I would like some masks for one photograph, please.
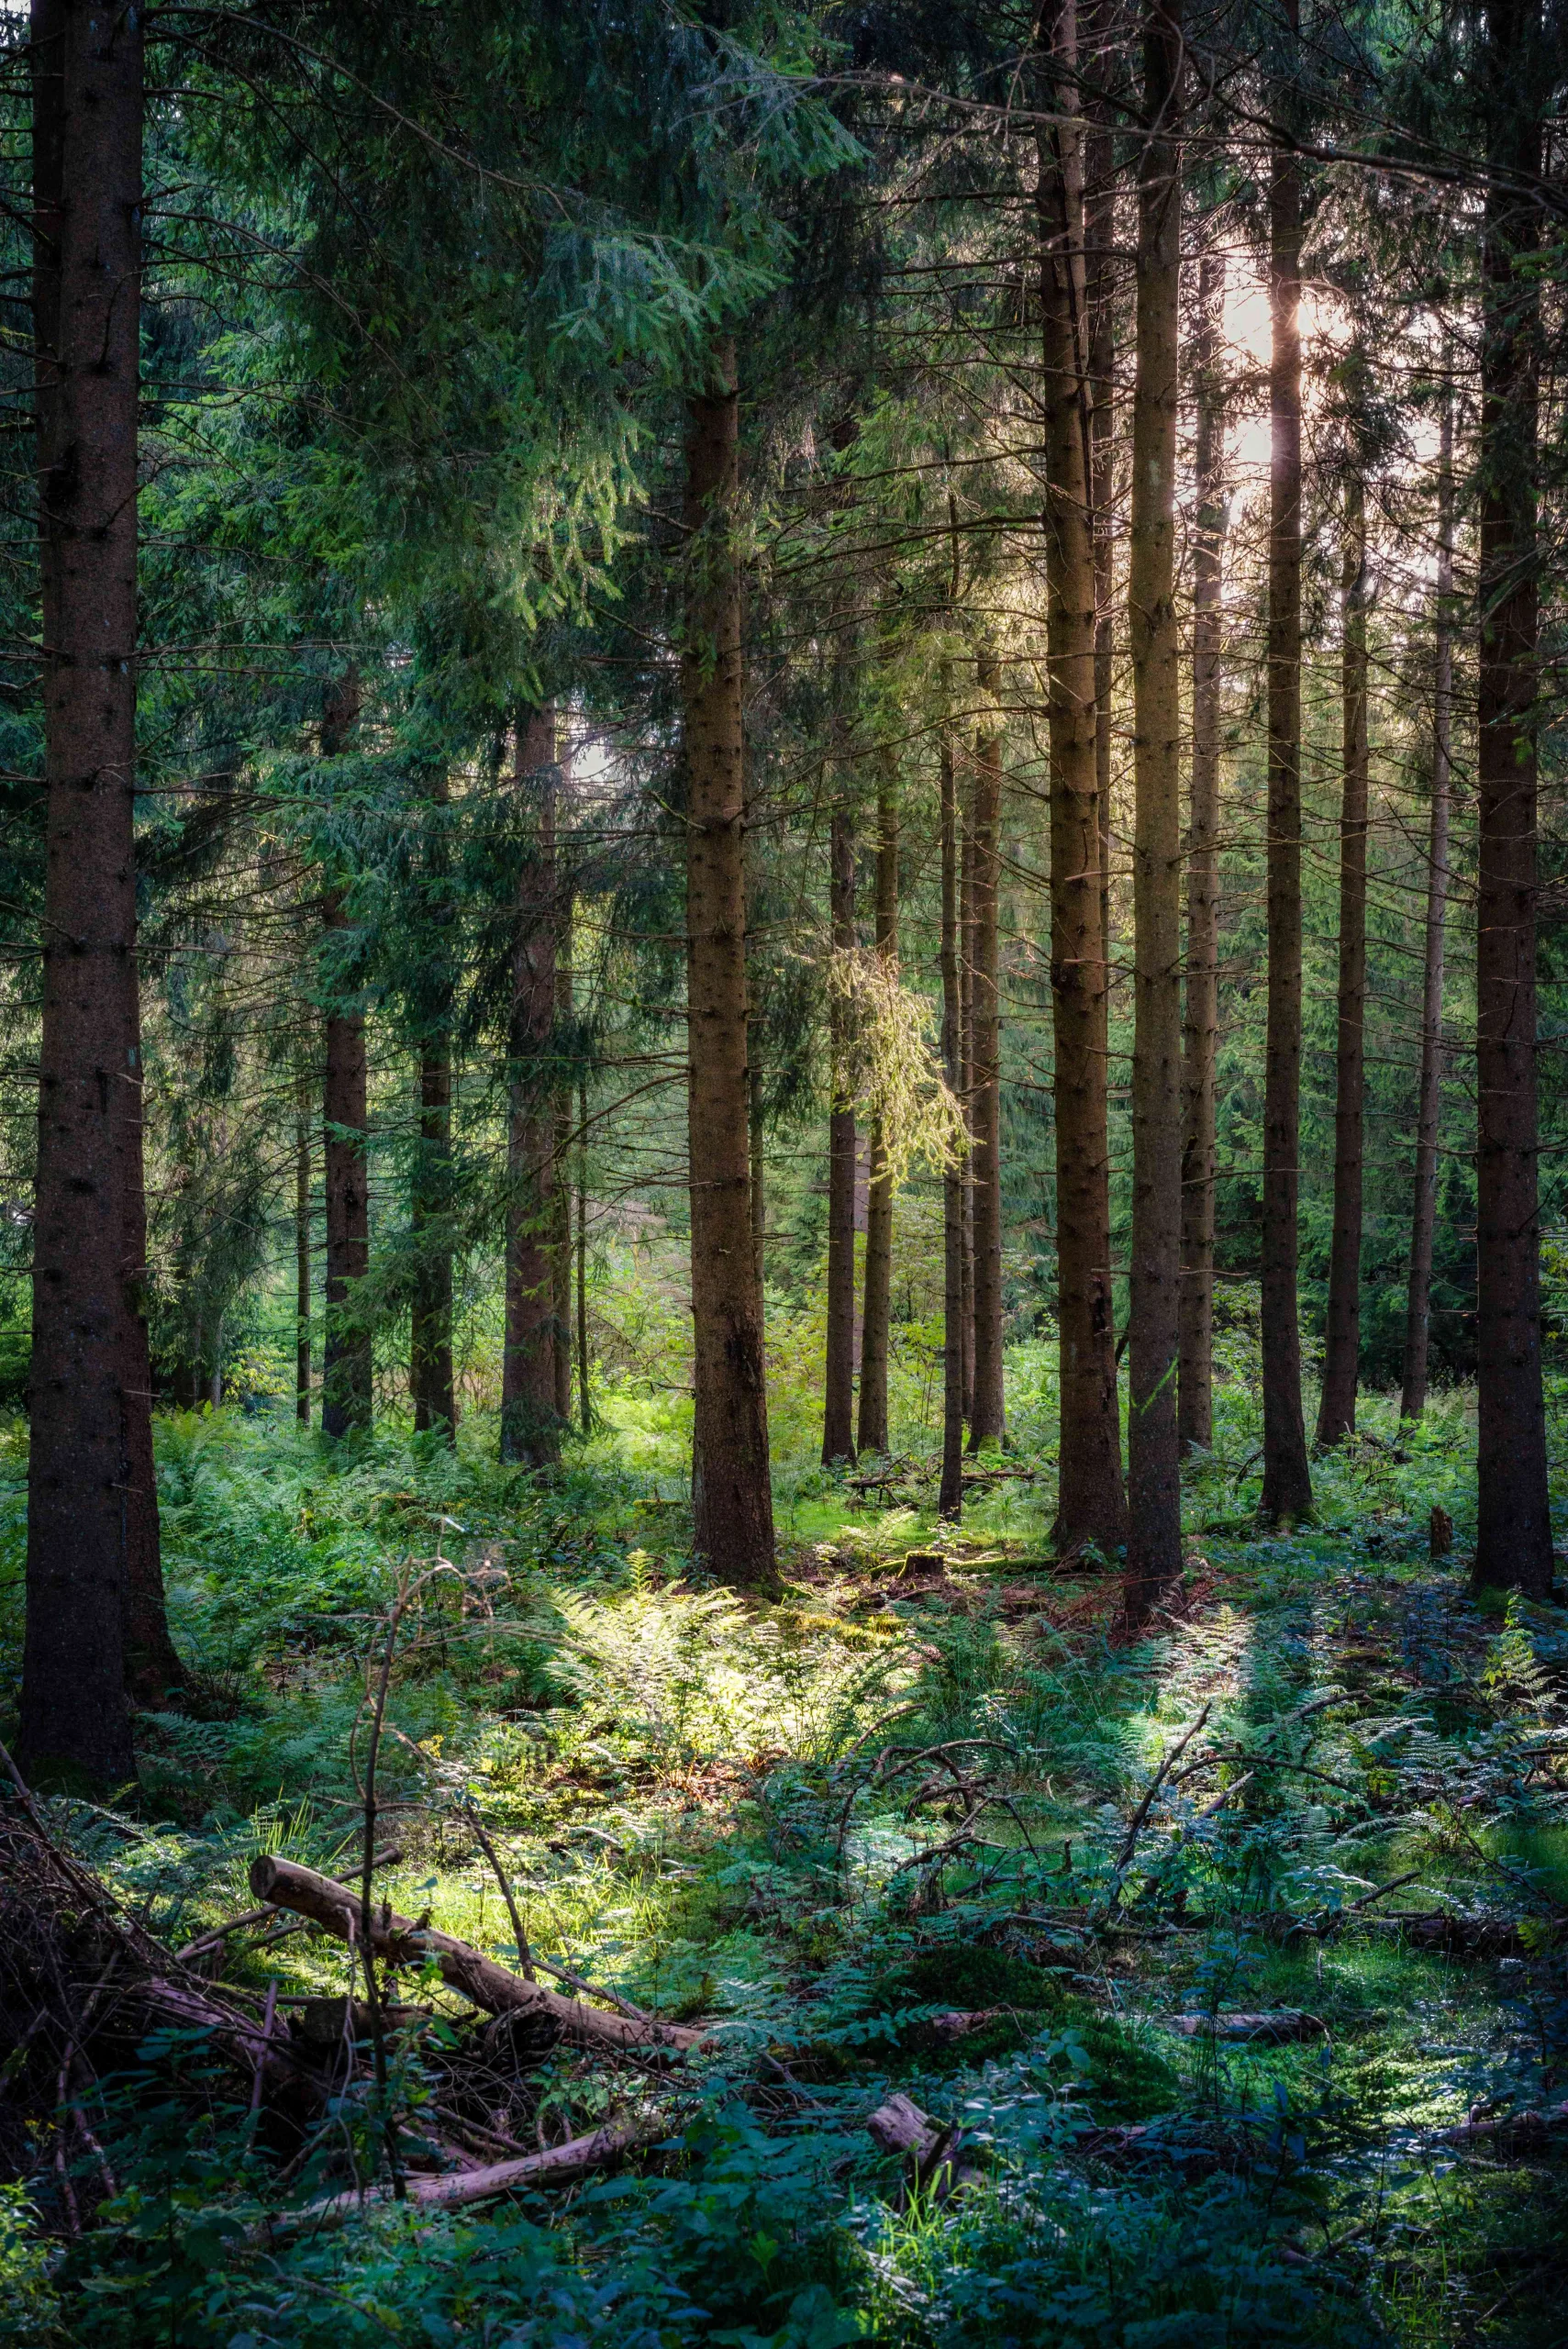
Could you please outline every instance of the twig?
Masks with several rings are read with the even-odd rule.
[[[528,1943],[507,1876],[474,1804],[471,1800],[462,1807],[490,1864],[501,1891],[514,1929],[517,1960],[521,1976],[531,1982],[537,1978]]]
[[[1162,1786],[1174,1765],[1187,1746],[1207,1723],[1212,1706],[1207,1702],[1196,1719],[1162,1760],[1132,1817],[1115,1865],[1116,1873],[1121,1875],[1131,1862],[1140,1832]]]
[[[276,2007],[277,1978],[274,1975],[270,1980],[261,2028],[261,2042],[257,2055],[250,2110],[252,2116],[260,2114],[265,2075],[267,2048],[272,2033]]]

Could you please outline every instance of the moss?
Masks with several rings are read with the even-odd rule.
[[[1087,2063],[1087,2072],[1083,2076],[1084,2099],[1099,2122],[1138,2121],[1173,2109],[1181,2099],[1181,2082],[1177,2070],[1118,2021],[1095,2013],[1086,2001],[1075,1998],[1064,2001],[1056,2020],[1057,2029],[1071,2038]],[[1065,2052],[1052,2065],[1053,2075],[1064,2076],[1073,2060]]]

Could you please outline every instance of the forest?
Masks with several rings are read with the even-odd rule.
[[[25,2349],[1562,2349],[1568,2144],[1568,10],[1547,0],[15,0],[0,15],[0,2341]]]

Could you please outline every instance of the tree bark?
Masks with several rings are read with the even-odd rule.
[[[893,1220],[893,1197],[880,1116],[873,1116],[871,1130],[857,1444],[860,1452],[885,1453],[888,1448],[888,1376]],[[882,963],[896,966],[898,955],[898,907],[899,816],[896,774],[890,758],[884,758],[879,767],[874,894],[874,945]]]
[[[998,1012],[999,837],[1002,791],[1002,738],[998,718],[981,725],[975,742],[973,829],[974,957],[972,983],[972,1082],[974,1381],[969,1450],[976,1453],[987,1441],[1002,1442],[1005,1433],[1000,1152],[1000,1027]],[[995,654],[983,650],[976,664],[980,693],[995,696],[999,681]]]
[[[966,1425],[973,1421],[974,1407],[974,1363],[973,1013],[973,984],[975,963],[973,791],[973,765],[967,787],[961,784],[957,793],[960,856],[959,956],[961,1084],[959,1096],[970,1147],[962,1169],[962,1416]]]
[[[1116,485],[1115,395],[1117,262],[1117,177],[1111,108],[1102,97],[1087,98],[1084,139],[1084,288],[1088,332],[1089,484],[1095,571],[1095,772],[1100,849],[1100,913],[1103,953],[1109,971],[1111,944],[1110,889],[1115,613]],[[1118,0],[1091,0],[1086,11],[1087,81],[1104,87],[1116,78],[1110,56],[1119,36]]]
[[[964,1419],[962,1322],[964,1161],[961,1158],[945,1168],[943,1181],[944,1268],[943,1437],[938,1516],[955,1523],[962,1519]],[[958,798],[951,724],[944,722],[940,741],[940,953],[942,998],[942,1054],[947,1083],[954,1095],[962,1094],[962,1003],[960,991]]]
[[[1324,1372],[1317,1433],[1318,1444],[1329,1447],[1354,1432],[1358,1378],[1362,1212],[1368,818],[1367,629],[1366,548],[1363,483],[1352,467],[1346,483],[1346,510],[1342,571],[1342,758],[1334,1196]]]
[[[1174,603],[1174,498],[1178,397],[1181,179],[1177,123],[1182,53],[1181,0],[1148,0],[1144,29],[1143,109],[1146,130],[1140,163],[1132,506],[1129,604],[1134,691],[1135,774],[1135,1038],[1133,1065],[1133,1187],[1130,1283],[1129,1542],[1125,1610],[1139,1624],[1180,1578],[1182,1567],[1177,1382],[1181,1281],[1181,1039],[1180,636]]]
[[[1423,1415],[1428,1385],[1430,1300],[1438,1188],[1438,1145],[1441,1095],[1445,926],[1449,875],[1452,687],[1451,613],[1454,566],[1453,389],[1451,373],[1445,379],[1441,418],[1438,500],[1438,566],[1434,604],[1433,760],[1424,960],[1420,1070],[1407,1325],[1400,1417],[1418,1421]]]
[[[32,1777],[67,1775],[113,1784],[134,1768],[125,1682],[136,1640],[131,1570],[156,1539],[151,1487],[150,1398],[139,1295],[144,1255],[139,1198],[141,1074],[137,994],[135,874],[138,409],[143,86],[142,17],[58,4],[35,9],[38,381],[47,823],[38,1163],[35,1197],[26,1620],[19,1755]]]
[[[584,1439],[593,1432],[593,1409],[591,1390],[587,1296],[588,1172],[587,1135],[588,1131],[587,1078],[585,1070],[580,1073],[578,1090],[578,1170],[575,1252],[576,1296],[576,1336],[579,1428]]]
[[[716,1578],[733,1586],[772,1592],[776,1581],[763,1358],[750,1222],[742,685],[740,578],[732,529],[738,483],[738,404],[733,346],[721,342],[713,352],[712,385],[689,400],[685,503],[690,573],[681,682],[686,798],[686,886],[690,1174],[695,1407],[694,1472],[695,1548]]]
[[[854,1459],[854,1225],[857,1119],[851,1099],[839,1097],[839,1079],[847,1063],[851,1040],[848,1034],[849,1009],[841,995],[835,993],[830,1005],[830,1057],[834,1089],[829,1113],[826,1360],[825,1364],[823,1463]],[[841,806],[832,812],[829,841],[830,941],[835,955],[849,955],[855,948],[855,849],[852,818]]]
[[[1547,1598],[1553,1579],[1540,1347],[1536,1038],[1536,871],[1539,594],[1536,525],[1540,295],[1534,270],[1540,224],[1530,190],[1541,166],[1540,93],[1546,83],[1530,0],[1498,0],[1489,12],[1482,78],[1490,121],[1483,235],[1477,949],[1477,1227],[1478,1512],[1475,1581]]]
[[[556,1094],[554,1165],[555,1366],[555,1409],[562,1427],[571,1422],[573,1412],[573,1240],[570,1153],[574,1118],[570,1078],[561,1082]],[[569,877],[557,872],[561,900],[557,936],[555,1004],[557,1026],[563,1029],[573,1019],[575,996],[573,955],[573,890]]]
[[[321,1427],[333,1441],[373,1424],[373,1337],[354,1294],[369,1269],[368,1092],[365,1021],[361,1009],[340,1008],[351,992],[343,984],[349,974],[341,958],[333,972],[337,1001],[327,1017],[323,1111],[327,1257]],[[324,757],[339,755],[360,713],[360,688],[352,672],[328,695],[320,740]],[[334,891],[325,902],[324,920],[328,938],[350,928],[341,896]]]
[[[514,934],[510,1020],[506,1304],[500,1454],[503,1461],[543,1467],[558,1459],[562,1419],[557,1389],[558,1352],[569,1352],[570,1317],[558,1301],[557,1080],[550,1054],[557,1005],[557,930],[560,916],[555,846],[557,774],[554,706],[545,705],[518,718],[515,734],[516,779],[521,813],[531,827],[530,847],[519,878]]]
[[[451,982],[439,945],[434,945],[428,958],[425,986],[427,1028],[419,1059],[420,1113],[411,1202],[411,1232],[416,1267],[411,1316],[410,1380],[417,1432],[444,1429],[450,1442],[457,1425],[452,1358],[452,1169],[450,1130],[452,1075],[450,1059]],[[432,793],[432,806],[444,808],[450,796],[444,774]],[[437,837],[434,869],[444,872],[446,844]]]
[[[1297,1294],[1302,956],[1301,852],[1301,372],[1299,329],[1301,198],[1299,162],[1283,135],[1274,145],[1270,176],[1271,424],[1268,660],[1267,1011],[1262,1187],[1262,1295],[1263,1466],[1261,1515],[1270,1524],[1288,1524],[1311,1516],[1313,1505],[1301,1396],[1301,1359]],[[1287,0],[1293,39],[1297,0]]]
[[[295,1130],[295,1273],[296,1293],[295,1416],[300,1426],[308,1429],[311,1419],[311,1167],[308,1076],[302,1079]]]
[[[1074,122],[1076,53],[1073,0],[1051,0],[1042,23],[1044,105],[1060,118],[1039,131],[1045,429],[1048,494],[1044,518],[1048,593],[1049,728],[1051,756],[1051,976],[1054,1020],[1061,1421],[1056,1545],[1066,1555],[1093,1542],[1107,1557],[1127,1539],[1127,1515],[1120,1459],[1119,1410],[1113,1358],[1105,1031],[1106,963],[1100,903],[1101,852],[1095,757],[1095,580],[1084,412],[1082,133]]]
[[[1222,635],[1221,588],[1224,527],[1225,406],[1218,363],[1225,278],[1224,255],[1211,251],[1201,260],[1194,365],[1196,397],[1192,708],[1193,740],[1188,842],[1186,991],[1184,1045],[1183,1217],[1178,1433],[1182,1450],[1212,1445],[1212,1341],[1216,1208],[1216,1092],[1218,1034],[1219,738]]]

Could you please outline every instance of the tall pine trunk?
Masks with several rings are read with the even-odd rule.
[[[961,1326],[962,1415],[966,1425],[973,1421],[974,1404],[974,1349],[973,1023],[973,985],[975,961],[973,787],[972,762],[965,762],[970,769],[969,786],[957,792],[960,863],[959,906],[960,1082],[959,1096],[970,1146],[961,1172]]]
[[[1216,1210],[1216,1072],[1218,1029],[1218,902],[1219,739],[1222,639],[1221,584],[1224,527],[1225,409],[1218,363],[1226,269],[1223,253],[1208,252],[1200,264],[1193,370],[1196,397],[1192,675],[1192,751],[1187,870],[1186,986],[1183,1067],[1182,1261],[1178,1434],[1182,1448],[1212,1446],[1213,1314]]]
[[[888,1446],[888,1379],[893,1221],[893,1193],[880,1115],[873,1117],[871,1129],[857,1443],[861,1452],[886,1453]],[[890,757],[884,757],[879,765],[877,802],[877,840],[874,879],[874,946],[883,963],[895,967],[898,956],[899,869],[899,814],[896,771]]]
[[[411,1200],[411,1222],[415,1256],[415,1283],[412,1301],[410,1371],[417,1431],[444,1429],[450,1442],[456,1425],[452,1352],[452,1304],[453,1284],[450,1030],[452,1005],[450,975],[437,948],[432,957],[427,1017],[430,1021],[420,1053],[418,1134]],[[445,807],[449,791],[443,775],[431,796],[436,808]],[[436,870],[444,870],[445,842],[437,838]]]
[[[1478,1507],[1475,1581],[1548,1598],[1552,1575],[1540,1343],[1536,1038],[1536,871],[1539,588],[1536,526],[1540,294],[1534,271],[1541,229],[1533,188],[1542,162],[1539,95],[1546,83],[1531,0],[1498,0],[1489,13],[1481,78],[1490,125],[1483,234],[1477,948],[1477,1252]]]
[[[27,1595],[19,1753],[32,1775],[63,1773],[107,1784],[133,1769],[126,1679],[155,1673],[158,1656],[139,1656],[139,1607],[161,1622],[146,1341],[139,1297],[145,1252],[140,1181],[141,1063],[135,957],[134,796],[136,774],[137,488],[143,53],[140,13],[96,13],[61,2],[35,7],[32,24],[37,218],[35,296],[47,831],[38,1156],[34,1214]]]
[[[1268,566],[1267,1014],[1262,1184],[1262,1291],[1263,1470],[1261,1511],[1265,1522],[1287,1524],[1311,1516],[1312,1499],[1301,1391],[1301,1355],[1297,1294],[1302,972],[1301,829],[1301,368],[1299,326],[1301,217],[1300,170],[1294,150],[1283,134],[1274,145],[1270,173],[1271,473]],[[1294,39],[1297,0],[1287,0]]]
[[[1423,1415],[1428,1385],[1430,1302],[1438,1188],[1438,1149],[1442,1074],[1442,1031],[1451,789],[1452,691],[1451,606],[1454,570],[1453,389],[1451,372],[1444,380],[1438,491],[1438,563],[1434,605],[1433,757],[1424,952],[1420,1067],[1407,1323],[1402,1381],[1401,1418],[1417,1420]]]
[[[973,824],[974,958],[972,980],[972,1085],[974,1379],[969,1449],[976,1453],[986,1441],[1001,1441],[1005,1433],[1000,1152],[1000,1032],[998,994],[999,842],[1002,789],[1002,738],[998,715],[992,714],[982,724],[975,741]],[[999,673],[994,653],[983,650],[977,662],[977,682],[983,697],[995,696]]]
[[[311,1215],[310,1078],[306,1075],[300,1080],[300,1095],[295,1124],[295,1209],[296,1338],[295,1355],[295,1417],[301,1427],[309,1428],[311,1417]]]
[[[557,1085],[554,1117],[552,1262],[554,1273],[555,1324],[554,1371],[555,1411],[563,1427],[573,1417],[573,1231],[570,1152],[575,1120],[570,1078]],[[563,1029],[573,1019],[575,998],[573,952],[573,892],[570,876],[560,872],[558,841],[557,883],[560,899],[556,930],[555,1015],[558,1028]],[[584,1433],[590,1432],[589,1420],[584,1416]]]
[[[1089,484],[1095,570],[1095,769],[1100,841],[1100,907],[1103,951],[1108,970],[1110,960],[1110,893],[1114,661],[1115,657],[1116,444],[1115,390],[1117,262],[1117,182],[1112,106],[1097,93],[1113,85],[1118,77],[1113,61],[1120,32],[1118,0],[1091,0],[1085,14],[1087,112],[1084,138],[1084,286],[1088,335]],[[1108,985],[1106,1004],[1108,1043]]]
[[[962,1517],[964,1419],[962,1322],[964,1161],[960,1157],[945,1167],[943,1180],[944,1284],[943,1434],[938,1515],[956,1523]],[[962,1088],[959,933],[958,796],[951,721],[944,719],[940,744],[940,957],[942,1000],[942,1050],[944,1071],[950,1089],[958,1095]]]
[[[1042,111],[1057,117],[1038,133],[1047,495],[1045,514],[1051,772],[1051,979],[1054,1013],[1060,1389],[1059,1505],[1054,1541],[1064,1554],[1093,1542],[1108,1556],[1126,1540],[1127,1516],[1120,1460],[1119,1413],[1113,1356],[1105,1030],[1106,959],[1100,900],[1101,850],[1095,757],[1095,591],[1086,445],[1082,137],[1075,115],[1077,60],[1073,0],[1052,0],[1042,24]]]
[[[1140,164],[1132,505],[1129,599],[1134,691],[1135,774],[1135,1038],[1132,1077],[1133,1182],[1129,1345],[1128,1619],[1140,1623],[1181,1575],[1180,1458],[1176,1404],[1181,1279],[1181,1007],[1180,637],[1174,601],[1174,498],[1178,395],[1181,181],[1176,127],[1182,60],[1181,0],[1149,0],[1144,29],[1143,111],[1147,129]]]
[[[734,539],[738,473],[738,404],[733,346],[721,342],[714,351],[711,386],[689,400],[685,498],[689,576],[681,681],[686,801],[686,896],[690,1176],[695,1405],[693,1483],[695,1549],[716,1578],[734,1586],[771,1591],[776,1584],[763,1355],[750,1219],[743,743],[740,575]]]
[[[556,787],[554,709],[547,705],[519,717],[515,732],[515,777],[521,821],[529,828],[530,846],[518,880],[513,944],[509,1037],[506,1302],[500,1451],[502,1460],[543,1466],[558,1458],[562,1413],[557,1388],[557,1353],[570,1354],[570,1318],[558,1297],[559,1218],[556,1189],[564,1174],[556,1164],[557,1083],[549,1052],[556,1017],[558,895],[555,846]]]
[[[1319,1445],[1331,1446],[1354,1432],[1359,1365],[1361,1262],[1362,1232],[1368,784],[1366,552],[1363,483],[1353,466],[1346,482],[1345,536],[1342,557],[1342,747],[1334,1193],[1324,1373],[1316,1439]]]
[[[368,1075],[365,1019],[361,1009],[342,1007],[353,997],[351,961],[339,947],[329,969],[335,1001],[326,1019],[323,1098],[326,1268],[321,1428],[333,1440],[373,1424],[373,1338],[357,1291],[369,1269]],[[340,753],[360,713],[360,687],[351,672],[328,694],[320,739],[324,757]],[[339,894],[333,892],[325,902],[324,918],[328,948],[349,930],[348,917]]]
[[[829,1117],[826,1360],[825,1364],[823,1462],[853,1461],[856,1121],[852,1101],[839,1091],[850,1059],[849,1005],[842,992],[835,990],[830,1004],[830,1053],[833,1090]],[[849,955],[855,948],[855,848],[852,818],[847,807],[837,807],[831,818],[829,888],[832,950],[836,955]]]

